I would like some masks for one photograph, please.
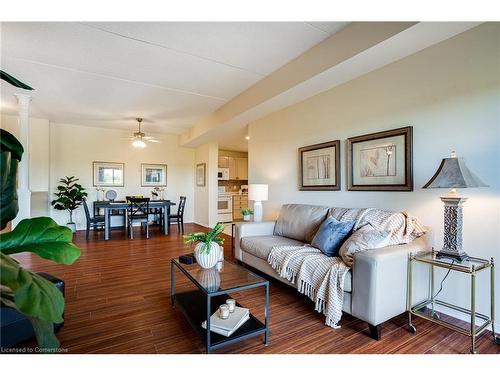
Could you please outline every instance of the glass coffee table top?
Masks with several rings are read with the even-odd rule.
[[[209,269],[205,269],[201,267],[196,263],[190,265],[182,263],[176,258],[172,259],[176,266],[203,290],[208,293],[218,293],[241,287],[267,283],[267,280],[241,266],[229,261],[222,261],[219,266]]]

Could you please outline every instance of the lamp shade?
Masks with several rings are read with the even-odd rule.
[[[442,159],[441,163],[434,175],[422,188],[463,188],[484,187],[488,186],[483,182],[473,173],[466,166],[465,161],[461,158],[457,158],[452,152],[452,157]]]
[[[266,184],[250,184],[249,187],[248,199],[250,200],[257,201],[264,201],[268,200],[268,185]]]

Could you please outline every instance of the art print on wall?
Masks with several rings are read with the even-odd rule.
[[[206,163],[201,163],[196,165],[196,186],[198,186],[202,187],[206,185]]]
[[[141,186],[146,187],[167,186],[167,164],[141,164],[142,180]]]
[[[109,162],[93,161],[93,186],[106,187],[124,187],[124,163]]]
[[[340,190],[340,140],[333,141],[299,148],[299,162],[300,174],[299,189],[307,191],[322,190]]]
[[[354,137],[347,140],[348,158],[348,190],[357,191],[413,191],[412,160],[412,126]]]

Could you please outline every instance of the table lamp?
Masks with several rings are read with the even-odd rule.
[[[268,184],[250,184],[249,187],[248,199],[254,201],[254,222],[258,222],[262,221],[263,213],[262,201],[268,200]]]
[[[447,195],[440,198],[444,203],[444,240],[443,249],[437,253],[437,257],[447,257],[456,259],[462,261],[469,257],[462,249],[462,223],[463,219],[462,206],[467,199],[458,195],[456,188],[487,187],[480,179],[467,168],[465,161],[461,158],[457,158],[456,153],[452,151],[450,158],[444,158],[433,177],[422,187],[425,188],[451,188]]]

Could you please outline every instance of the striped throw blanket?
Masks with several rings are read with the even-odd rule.
[[[337,257],[329,257],[325,255],[318,249],[307,245],[305,246],[277,246],[272,249],[269,255],[268,260],[269,264],[278,272],[280,276],[290,281],[296,285],[299,292],[308,296],[315,304],[315,310],[322,313],[326,316],[325,324],[334,328],[340,328],[339,323],[342,313],[344,280],[349,268]]]

